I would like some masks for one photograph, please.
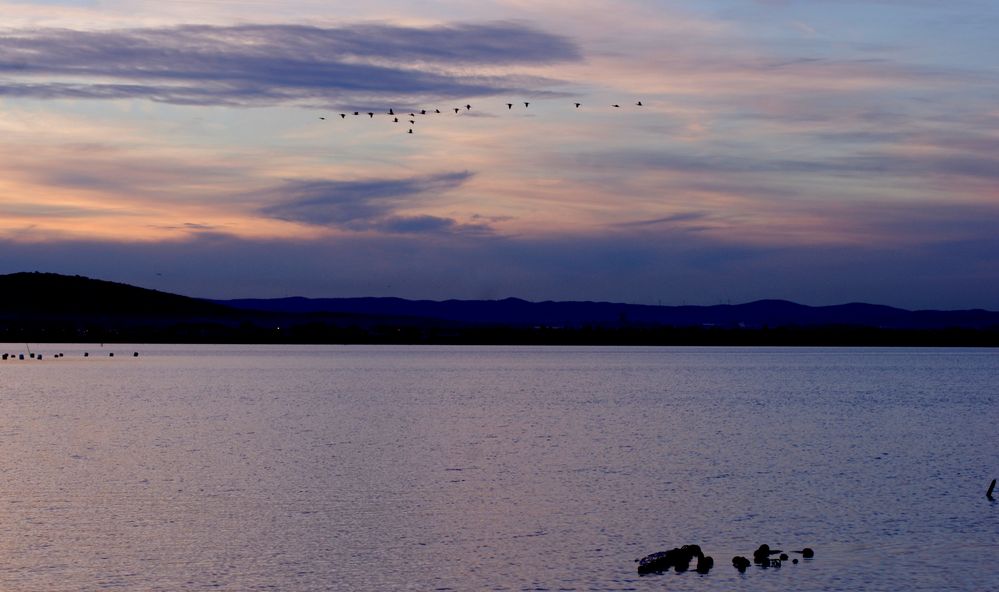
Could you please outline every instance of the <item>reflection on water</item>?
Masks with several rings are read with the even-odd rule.
[[[0,362],[0,590],[433,590],[732,590],[987,590],[999,580],[999,506],[984,497],[989,481],[997,475],[999,353],[988,350],[139,346],[126,346],[117,357],[82,357],[82,346],[37,346],[45,359]],[[717,563],[711,572],[638,577],[634,558],[688,543],[698,543]],[[750,555],[760,543],[783,549],[815,548],[815,560],[741,575],[729,563],[733,555]]]

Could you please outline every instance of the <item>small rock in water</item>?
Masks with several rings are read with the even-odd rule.
[[[768,544],[761,544],[753,554],[753,559],[755,563],[761,564],[769,562],[769,556],[771,552]]]
[[[703,553],[698,545],[685,545],[679,548],[674,548],[667,551],[654,553],[639,559],[638,573],[643,575],[650,573],[661,573],[673,569],[678,572],[688,571],[690,562],[693,557],[703,558]]]

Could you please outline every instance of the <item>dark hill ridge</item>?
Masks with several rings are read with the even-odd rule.
[[[0,276],[0,316],[21,315],[56,317],[81,315],[120,316],[164,316],[168,317],[187,316],[214,316],[232,314],[232,309],[210,301],[167,293],[114,282],[51,273],[24,272]]]
[[[856,326],[898,329],[938,329],[955,327],[981,329],[999,327],[999,313],[985,310],[939,311],[930,310],[912,311],[880,305],[859,303],[813,307],[782,300],[763,300],[737,305],[691,306],[657,306],[594,302],[531,302],[514,298],[499,300],[457,300],[435,301],[388,298],[358,298],[314,299],[295,297],[274,299],[244,299],[215,301],[235,308],[278,313],[329,313],[408,317],[481,325],[539,326],[575,328],[590,325],[613,327],[632,326],[671,326],[676,327],[707,326],[752,328],[792,326]]]

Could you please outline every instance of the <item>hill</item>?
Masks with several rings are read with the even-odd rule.
[[[0,276],[0,316],[25,315],[35,315],[47,317],[57,317],[97,315],[104,317],[147,316],[153,317],[168,316],[209,316],[222,315],[233,312],[229,307],[205,300],[167,293],[114,282],[92,279],[81,276],[70,276],[51,273],[23,272]]]

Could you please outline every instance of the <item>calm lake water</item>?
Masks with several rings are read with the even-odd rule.
[[[0,362],[0,591],[156,590],[775,590],[999,590],[999,504],[985,499],[987,484],[999,474],[999,351],[903,349],[160,346],[34,345],[45,359]],[[717,562],[713,572],[637,576],[635,558],[686,543],[698,543]],[[761,542],[785,550],[814,547],[816,559],[739,574],[729,563],[734,554],[750,555]],[[0,352],[24,352],[22,345],[0,345]]]

